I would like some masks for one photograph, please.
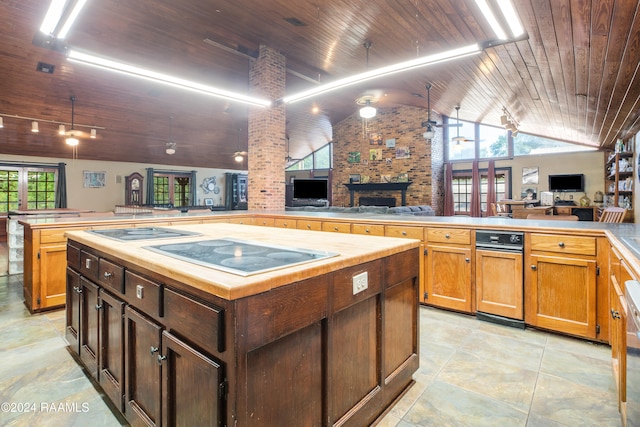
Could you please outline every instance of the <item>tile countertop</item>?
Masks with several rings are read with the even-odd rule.
[[[262,227],[223,223],[187,225],[164,227],[197,232],[202,235],[179,238],[121,242],[84,231],[69,231],[65,233],[68,238],[89,246],[105,254],[167,277],[207,293],[229,300],[241,298],[347,267],[367,262],[419,247],[420,240],[334,233],[328,238],[324,232],[290,229],[284,234],[280,228]],[[303,264],[296,265],[245,277],[188,262],[150,251],[143,247],[166,242],[176,243],[193,242],[214,238],[219,239],[225,237],[273,244],[287,247],[334,252],[340,255]]]

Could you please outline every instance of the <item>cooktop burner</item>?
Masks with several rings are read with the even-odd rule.
[[[234,274],[245,276],[251,275],[335,256],[337,253],[285,247],[257,242],[226,238],[222,239],[205,240],[194,242],[145,246],[144,248],[161,254],[192,263],[225,271]]]
[[[105,237],[117,240],[125,241],[154,239],[169,238],[200,235],[199,233],[165,228],[157,227],[141,227],[137,228],[123,228],[109,229],[87,230],[89,232]]]

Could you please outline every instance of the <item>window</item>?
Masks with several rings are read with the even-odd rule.
[[[445,128],[448,130],[449,146],[449,159],[454,160],[466,160],[475,158],[475,124],[470,122],[466,122],[459,120],[460,127],[451,127]],[[463,140],[454,140],[459,137],[462,138],[466,138]]]
[[[456,214],[469,215],[471,212],[472,170],[467,170],[463,171],[453,171],[453,190],[454,212]],[[495,186],[496,200],[502,200],[511,198],[510,183],[511,168],[496,168],[495,173],[494,184]],[[487,170],[480,170],[480,183],[481,209],[487,217],[491,215],[490,209],[487,205],[488,179]]]
[[[519,133],[517,137],[513,138],[514,151],[514,155],[518,156],[555,153],[583,151],[592,151],[598,149],[593,147],[588,147],[579,145],[528,134]]]
[[[0,213],[7,213],[11,210],[19,210],[51,209],[55,208],[57,176],[58,176],[58,168],[45,168],[31,167],[27,168],[17,167],[0,167]]]
[[[331,169],[332,165],[332,143],[329,143],[304,158],[289,166],[284,170],[289,171],[310,170]]]
[[[154,205],[170,205],[175,207],[188,206],[193,204],[190,199],[191,189],[191,175],[187,173],[186,174],[176,173],[154,173]]]

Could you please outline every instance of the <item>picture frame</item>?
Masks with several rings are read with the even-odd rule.
[[[350,152],[348,153],[348,157],[347,159],[348,163],[360,163],[361,161],[361,153],[358,151],[353,151],[355,152]]]
[[[385,143],[387,148],[394,148],[396,145],[396,139],[394,138],[389,138],[391,139],[386,139]]]
[[[204,201],[205,206],[213,206],[214,204],[213,199],[211,198],[205,198]]]
[[[372,145],[377,145],[382,146],[383,144],[383,139],[382,134],[378,133],[370,133],[369,136],[369,144]]]
[[[350,174],[349,177],[349,182],[352,183],[360,183],[361,178],[360,174]]]
[[[390,175],[388,175],[384,174],[386,175],[381,175],[380,183],[391,183],[392,181],[392,176]]]
[[[369,160],[372,161],[378,161],[382,160],[382,149],[370,149],[369,152]]]
[[[83,171],[83,186],[86,188],[100,188],[105,187],[106,183],[106,171]]]
[[[397,175],[397,182],[408,182],[409,180],[408,174],[406,173],[401,173]]]
[[[539,184],[539,167],[522,167],[522,185],[533,184]]]
[[[396,147],[396,159],[407,159],[411,157],[410,147]]]

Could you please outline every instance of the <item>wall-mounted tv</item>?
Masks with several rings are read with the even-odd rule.
[[[328,179],[295,179],[293,182],[293,199],[328,199]]]
[[[549,191],[556,192],[584,192],[584,174],[564,174],[560,175],[548,175],[549,185]]]

